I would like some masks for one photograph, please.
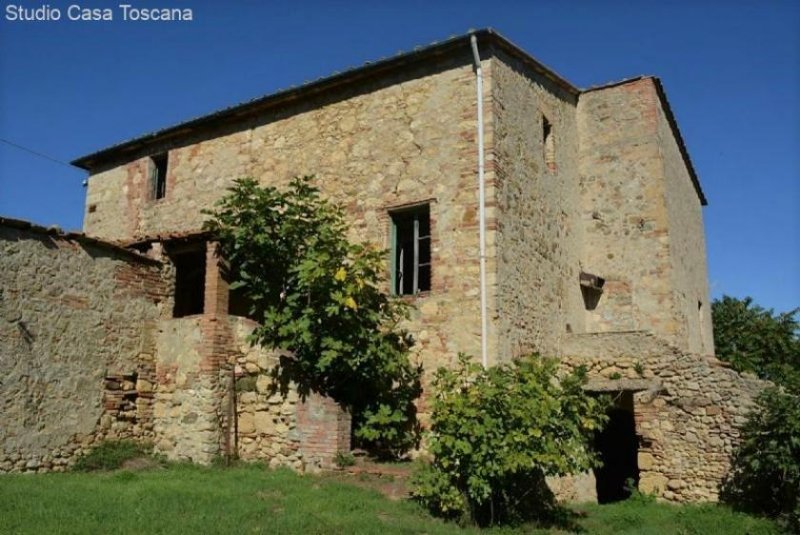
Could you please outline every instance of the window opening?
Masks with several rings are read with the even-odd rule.
[[[153,199],[160,199],[165,197],[166,193],[166,181],[168,165],[168,155],[166,153],[150,157],[151,163],[150,169],[151,175],[151,181],[152,193],[151,195]]]
[[[547,118],[543,114],[542,119],[542,126],[543,152],[544,161],[547,168],[553,172],[556,168],[553,127]]]
[[[173,317],[177,318],[192,315],[204,313],[206,258],[206,252],[204,248],[180,253],[171,256],[176,271],[175,280],[175,291]]]
[[[411,295],[430,290],[431,286],[431,234],[429,205],[426,205],[396,212],[391,215],[393,227],[393,292],[397,295]]]

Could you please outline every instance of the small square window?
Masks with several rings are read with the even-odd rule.
[[[391,213],[392,225],[392,285],[393,293],[397,295],[414,295],[431,289],[431,236],[430,213],[429,204]]]
[[[150,173],[151,195],[151,199],[160,199],[165,197],[166,193],[166,184],[168,165],[168,154],[166,153],[150,157]]]

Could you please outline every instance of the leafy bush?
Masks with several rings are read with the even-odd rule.
[[[407,304],[382,292],[386,252],[364,245],[351,243],[346,239],[348,227],[342,208],[324,200],[308,176],[294,178],[284,192],[272,187],[260,187],[254,179],[239,179],[216,207],[205,227],[219,239],[222,256],[229,261],[234,289],[241,289],[251,302],[250,315],[260,322],[250,340],[264,347],[286,351],[272,374],[284,393],[293,381],[302,395],[314,391],[328,395],[350,408],[358,444],[377,453],[396,455],[417,444],[418,431],[414,401],[420,394],[420,368],[409,361],[409,351],[414,340],[397,325],[407,317]]]
[[[785,526],[796,532],[800,532],[800,335],[800,325],[796,317],[800,309],[778,314],[754,304],[751,298],[737,299],[726,296],[712,304],[716,353],[720,359],[729,362],[736,371],[747,371],[774,382],[779,387],[766,389],[756,400],[756,406],[741,430],[742,440],[734,455],[732,468],[723,486],[722,498],[737,509],[780,519]]]
[[[90,471],[113,470],[120,468],[127,461],[141,457],[150,456],[152,449],[150,446],[127,440],[119,441],[104,441],[94,448],[87,454],[79,458],[73,466],[73,470],[86,472]]]
[[[745,512],[763,514],[780,519],[792,531],[800,533],[800,397],[777,388],[772,388],[763,392],[757,399],[757,408],[742,429],[742,441],[735,455],[731,472],[723,488],[722,498]]]
[[[430,464],[423,464],[414,477],[414,497],[435,514],[448,518],[474,522],[478,524],[513,523],[529,520],[551,521],[558,512],[553,496],[545,484],[544,476],[561,476],[590,469],[598,463],[588,446],[591,435],[606,422],[605,401],[584,394],[585,372],[580,371],[556,381],[556,362],[535,355],[522,359],[514,365],[500,365],[485,370],[462,354],[455,370],[439,369],[433,383],[435,389],[428,448],[434,459]]]

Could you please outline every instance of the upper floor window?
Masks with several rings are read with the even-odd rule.
[[[166,183],[168,164],[168,154],[166,153],[165,153],[150,157],[150,173],[151,195],[151,199],[160,199],[165,197],[166,193]]]
[[[428,204],[392,213],[392,283],[393,292],[397,295],[414,295],[431,289],[431,240],[430,209]]]
[[[543,157],[545,165],[549,170],[554,171],[556,168],[555,149],[554,142],[554,135],[552,126],[548,119],[543,114],[542,120]]]

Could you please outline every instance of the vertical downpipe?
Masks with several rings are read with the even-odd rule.
[[[483,100],[483,77],[476,35],[472,34],[470,39],[476,76],[477,114],[478,156],[479,209],[479,251],[480,273],[480,304],[481,326],[481,358],[483,367],[488,368],[488,328],[486,282],[486,247],[485,234],[486,218],[485,214],[484,145]]]

